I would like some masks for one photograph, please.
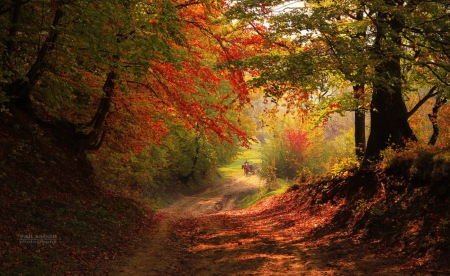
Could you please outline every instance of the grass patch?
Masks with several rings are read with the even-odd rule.
[[[272,185],[277,187],[274,189],[270,189],[268,185],[263,186],[258,193],[246,196],[239,203],[240,208],[246,208],[254,205],[260,201],[268,197],[277,195],[285,192],[292,184],[292,182],[284,180],[285,179],[278,178],[277,183]]]

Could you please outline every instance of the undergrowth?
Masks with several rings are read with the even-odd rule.
[[[450,211],[448,207],[450,203],[450,178],[448,174],[450,163],[450,155],[447,151],[426,146],[413,145],[401,151],[389,149],[383,153],[384,161],[366,168],[349,170],[347,174],[310,184],[297,186],[301,190],[307,190],[304,200],[310,200],[312,205],[319,206],[323,204],[336,204],[343,201],[330,223],[318,227],[313,234],[317,238],[325,236],[339,230],[346,231],[349,235],[358,237],[363,241],[375,243],[384,248],[388,248],[410,260],[410,265],[416,266],[418,271],[430,269],[437,272],[448,271],[450,264],[446,257],[450,252]]]
[[[117,257],[118,248],[125,249],[133,245],[133,237],[138,236],[144,224],[152,220],[152,212],[141,204],[129,198],[122,197],[102,189],[98,184],[91,168],[84,155],[75,155],[62,144],[60,139],[47,131],[19,112],[13,117],[3,114],[0,120],[0,142],[3,146],[0,150],[0,250],[1,269],[0,275],[61,275],[66,274],[89,275],[104,263]]]

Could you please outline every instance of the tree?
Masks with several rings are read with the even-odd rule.
[[[19,107],[39,123],[53,128],[76,151],[82,152],[87,149],[98,149],[103,140],[105,119],[109,110],[116,87],[119,69],[120,57],[117,51],[119,45],[123,45],[124,35],[118,22],[129,22],[133,3],[124,4],[114,1],[105,1],[101,3],[93,4],[88,1],[78,1],[74,3],[66,3],[62,1],[51,1],[47,3],[36,1],[10,1],[3,6],[2,17],[2,28],[5,34],[2,64],[2,74],[5,78],[2,84],[2,90],[8,98],[10,110]],[[80,93],[88,97],[101,95],[94,115],[86,122],[74,122],[70,116],[62,116],[64,109],[72,111],[73,101]],[[107,75],[102,83],[95,75]],[[162,39],[158,39],[161,45],[168,44]],[[162,38],[170,38],[161,34]]]
[[[0,100],[12,110],[19,108],[39,123],[52,128],[76,151],[81,152],[100,148],[107,132],[114,132],[113,128],[120,129],[119,124],[128,124],[120,119],[138,120],[144,124],[130,132],[140,129],[141,139],[159,139],[167,133],[161,116],[165,114],[188,129],[195,129],[200,126],[215,134],[224,141],[234,142],[228,135],[230,131],[238,136],[244,144],[248,136],[233,123],[229,122],[224,114],[226,110],[235,108],[239,105],[231,103],[248,101],[240,70],[214,70],[214,62],[236,58],[239,42],[226,40],[222,27],[221,4],[198,1],[179,2],[166,0],[154,2],[108,0],[96,3],[81,0],[76,2],[54,1],[7,1],[0,6],[0,25],[2,33],[1,88]],[[214,102],[198,102],[206,94],[217,95],[217,84],[224,79],[228,80],[233,88],[229,94]],[[208,108],[217,112],[207,112]],[[123,113],[130,113],[120,118]]]
[[[438,83],[448,86],[447,78],[450,67],[443,61],[449,59],[448,50],[450,46],[450,30],[448,24],[448,4],[442,1],[423,2],[419,1],[385,1],[383,5],[377,8],[374,13],[374,24],[376,28],[373,50],[379,61],[375,67],[375,73],[377,77],[373,83],[373,91],[371,113],[371,125],[372,129],[366,153],[366,160],[377,157],[380,151],[393,144],[403,146],[407,140],[416,140],[407,120],[413,110],[408,113],[402,97],[405,89],[409,85],[404,83],[407,74],[411,67],[429,70],[434,77],[427,80],[428,86],[432,86]]]
[[[445,1],[380,1],[368,3],[361,1],[348,1],[344,3],[329,1],[304,1],[297,5],[284,1],[243,1],[231,6],[230,14],[247,22],[257,21],[270,23],[270,32],[265,36],[271,44],[281,46],[270,54],[251,59],[243,67],[257,68],[262,71],[252,81],[255,86],[265,86],[268,94],[278,98],[295,90],[311,95],[325,95],[330,87],[341,85],[330,82],[334,76],[341,75],[354,89],[356,107],[363,87],[365,97],[371,97],[371,132],[368,140],[364,158],[364,165],[379,159],[381,151],[392,145],[402,148],[408,140],[416,140],[413,132],[408,123],[408,114],[403,97],[409,84],[405,81],[410,68],[421,68],[430,72],[432,76],[427,82],[430,87],[438,82],[447,86],[449,41],[448,7]],[[310,96],[303,99],[311,100]]]

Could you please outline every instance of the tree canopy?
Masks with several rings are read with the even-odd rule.
[[[405,143],[417,139],[407,120],[428,98],[437,97],[436,107],[431,117],[435,134],[430,141],[436,140],[438,129],[436,122],[437,111],[448,99],[450,38],[449,7],[446,1],[347,1],[340,3],[333,1],[260,1],[248,0],[235,2],[181,1],[124,1],[111,0],[99,2],[83,1],[17,1],[9,0],[0,5],[1,47],[2,55],[0,70],[0,102],[3,112],[24,111],[38,123],[53,129],[72,150],[79,153],[100,148],[106,140],[108,150],[120,154],[129,151],[137,154],[176,138],[185,129],[191,145],[203,141],[211,146],[227,142],[234,145],[248,145],[250,134],[245,128],[249,120],[238,112],[250,102],[249,89],[261,89],[275,101],[283,101],[286,106],[310,113],[318,108],[324,109],[323,118],[334,112],[355,111],[355,137],[357,153],[364,156],[365,163],[379,159],[381,151],[390,146],[404,147]],[[405,102],[410,92],[425,88],[430,92],[409,110]],[[370,134],[365,148],[364,124],[366,111],[370,112]],[[190,159],[195,165],[199,152],[193,146]],[[339,97],[330,97],[330,90],[341,88]],[[209,158],[212,164],[221,157]]]
[[[246,50],[239,50],[246,35],[240,32],[238,40],[233,32],[224,27],[220,4],[197,1],[186,2],[164,1],[106,1],[95,3],[88,1],[7,1],[1,6],[2,52],[1,81],[2,88],[1,97],[3,106],[17,106],[34,116],[39,120],[70,129],[72,140],[80,150],[98,148],[102,142],[101,133],[121,131],[115,124],[124,124],[123,120],[140,125],[130,129],[137,140],[158,141],[167,131],[165,124],[169,120],[183,125],[188,129],[203,129],[225,141],[232,142],[230,135],[237,135],[245,144],[246,134],[226,118],[226,111],[236,108],[247,100],[247,92],[243,83],[243,77],[240,71],[214,68],[217,62],[245,56]],[[220,92],[224,80],[231,87],[226,95]]]
[[[371,130],[365,154],[365,161],[375,160],[379,159],[381,151],[392,145],[404,146],[406,141],[416,139],[408,123],[409,114],[404,101],[404,95],[414,87],[438,87],[441,95],[448,95],[449,49],[449,7],[447,1],[377,1],[368,3],[364,1],[347,1],[343,2],[327,1],[240,1],[233,4],[228,12],[229,16],[247,23],[251,26],[262,24],[267,26],[267,33],[258,32],[272,45],[278,46],[276,51],[253,57],[241,63],[241,67],[259,71],[249,84],[259,87],[264,87],[267,95],[280,99],[285,96],[295,103],[292,99],[315,100],[320,95],[325,96],[331,87],[340,87],[345,83],[354,88],[353,110],[358,110],[366,97],[370,99]]]

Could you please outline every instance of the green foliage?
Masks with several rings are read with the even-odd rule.
[[[342,117],[337,115],[331,116],[327,124],[321,127],[316,127],[313,118],[309,122],[305,119],[302,124],[296,123],[297,116],[278,114],[279,123],[274,131],[273,137],[267,140],[267,144],[263,144],[261,149],[262,161],[262,174],[266,179],[282,178],[295,179],[301,182],[310,181],[312,177],[327,175],[336,176],[341,175],[359,166],[359,161],[355,155],[354,144],[354,134],[353,127],[349,126],[350,122],[347,117]],[[279,134],[295,127],[299,128],[300,133],[305,133],[304,139],[298,136],[299,144],[303,145],[300,149],[301,154],[292,147],[289,136]]]
[[[331,169],[331,173],[333,176],[344,175],[349,171],[358,167],[359,167],[360,163],[356,158],[357,157],[351,156],[353,157],[348,157],[342,158],[336,163],[335,163]]]
[[[274,138],[269,140],[261,149],[262,163],[261,172],[262,176],[270,182],[274,181],[277,178],[289,178],[293,179],[296,175],[296,167],[290,163],[288,158],[289,152],[282,140]]]
[[[182,37],[179,22],[176,18],[176,12],[171,1],[163,1],[147,5],[144,14],[142,10],[142,3],[134,1],[129,1],[125,4],[120,1],[112,0],[94,4],[88,1],[81,1],[74,5],[64,6],[67,10],[65,14],[66,20],[74,23],[62,28],[63,36],[61,40],[62,46],[55,54],[54,64],[55,70],[48,73],[44,80],[37,88],[37,93],[42,95],[39,99],[53,116],[70,111],[68,118],[73,119],[73,113],[82,116],[90,109],[86,106],[95,107],[92,100],[97,99],[103,93],[101,89],[106,74],[113,69],[121,72],[123,79],[132,79],[136,81],[147,74],[150,61],[155,60],[162,62],[179,62],[174,56],[174,50],[170,43],[182,44]],[[73,99],[84,96],[91,100],[83,106]],[[60,78],[61,72],[68,76],[65,78]],[[125,62],[117,62],[118,56]],[[163,12],[157,13],[160,8]]]
[[[228,15],[244,24],[252,21],[254,27],[258,23],[270,27],[265,30],[266,45],[271,48],[270,53],[263,53],[242,62],[238,65],[259,73],[248,81],[250,85],[263,88],[267,95],[278,99],[287,98],[287,102],[300,108],[310,107],[310,101],[322,101],[320,108],[315,114],[320,122],[328,119],[330,113],[369,107],[368,101],[372,100],[372,116],[371,136],[375,138],[368,140],[367,159],[377,158],[379,151],[386,145],[393,142],[400,146],[403,137],[414,138],[408,124],[406,114],[394,113],[400,110],[404,110],[402,97],[420,87],[449,86],[446,80],[449,71],[448,40],[450,36],[448,21],[448,6],[445,1],[430,1],[425,3],[413,1],[405,1],[401,4],[390,1],[363,2],[359,1],[318,1],[313,0],[290,4],[286,8],[278,1],[264,2],[264,6],[258,7],[258,1],[241,1],[232,6]],[[351,98],[351,93],[341,94],[337,97],[327,98],[331,89],[343,89],[361,85],[365,86],[365,94],[357,100]],[[386,117],[394,117],[403,122],[390,124],[386,119],[376,122],[380,110],[386,110]],[[381,91],[388,91],[380,100],[372,98],[370,94],[377,89]],[[398,100],[394,101],[389,98],[396,89]],[[399,66],[391,64],[391,60]]]
[[[138,152],[131,151],[119,152],[115,148],[104,147],[97,153],[90,155],[96,170],[103,181],[103,185],[110,190],[118,192],[129,197],[137,197],[143,200],[157,200],[170,194],[170,190],[175,191],[186,186],[194,190],[207,182],[212,172],[218,168],[230,163],[238,152],[238,147],[227,143],[223,143],[216,137],[211,137],[207,139],[196,130],[188,131],[181,125],[171,124],[167,136],[158,144],[148,144]]]
[[[330,164],[330,172],[332,176],[336,176],[348,173],[347,172],[360,166],[360,161],[355,154],[354,147],[353,139],[354,135],[354,130],[351,126],[347,131],[341,130],[332,143],[333,147],[334,154],[333,155],[334,157]]]
[[[247,208],[268,197],[274,196],[286,192],[288,188],[292,186],[292,182],[284,180],[284,179],[279,178],[275,180],[276,186],[272,185],[266,185],[261,187],[259,191],[255,194],[249,195],[242,199],[239,203],[240,208]]]
[[[247,139],[246,130],[240,123],[239,104],[235,96],[245,102],[246,91],[238,91],[225,71],[216,69],[216,64],[226,53],[219,41],[221,18],[210,19],[214,16],[221,17],[222,7],[207,2],[184,3],[167,0],[149,2],[109,0],[97,2],[81,0],[76,2],[46,1],[6,1],[0,8],[0,88],[0,109],[8,99],[15,102],[31,100],[31,107],[24,111],[51,125],[55,123],[55,129],[70,126],[61,137],[64,142],[76,144],[81,133],[105,134],[101,151],[89,155],[96,172],[106,188],[131,196],[148,196],[162,192],[172,185],[199,186],[213,170],[230,162],[237,153],[239,144]]]

